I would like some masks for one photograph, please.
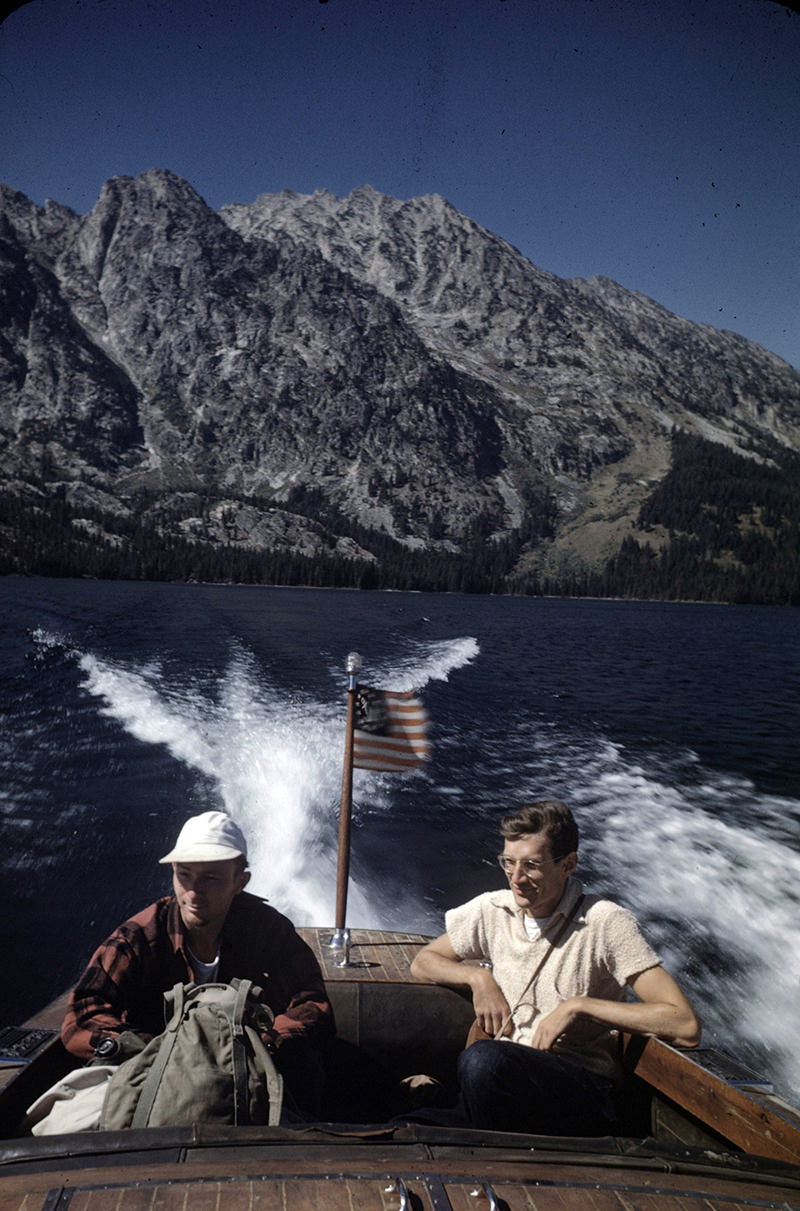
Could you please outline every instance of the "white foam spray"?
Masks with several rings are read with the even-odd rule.
[[[172,684],[159,663],[134,667],[86,653],[77,656],[86,689],[103,703],[100,712],[119,721],[130,735],[145,743],[163,745],[174,758],[214,782],[219,805],[241,825],[249,839],[253,891],[263,894],[301,925],[333,922],[336,879],[336,837],[344,751],[345,685],[336,694],[334,676],[343,681],[341,670],[332,671],[332,696],[325,702],[267,683],[250,655],[238,650],[214,685],[204,688]],[[420,688],[432,680],[446,680],[450,672],[476,657],[478,644],[470,638],[419,645],[412,656],[389,667],[370,669],[370,684],[394,689]],[[404,906],[395,898],[388,920],[386,907],[371,897],[370,890],[352,879],[348,895],[348,922],[351,926],[400,927]],[[383,776],[357,771],[359,794],[378,804],[386,792]]]
[[[741,1059],[778,1076],[782,1087],[796,1097],[800,1094],[800,1058],[797,1051],[797,1010],[800,988],[800,854],[786,846],[781,837],[793,820],[800,823],[800,802],[761,794],[747,780],[703,768],[691,752],[634,755],[618,744],[550,734],[532,759],[551,768],[554,781],[569,786],[569,797],[583,828],[581,862],[593,872],[591,881],[634,910],[671,971],[691,993],[704,1021],[704,1045],[731,1051],[733,1040],[739,1040]],[[769,820],[781,823],[770,831]]]

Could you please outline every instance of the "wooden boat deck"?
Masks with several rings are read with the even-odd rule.
[[[326,983],[345,980],[374,983],[407,982],[411,980],[410,965],[414,957],[431,938],[425,935],[409,933],[393,933],[379,930],[357,929],[351,930],[350,958],[347,967],[337,967],[335,961],[337,952],[330,948],[329,943],[333,930],[314,927],[300,927],[297,931],[313,950],[322,970]]]
[[[425,1156],[429,1149],[419,1148],[417,1157],[381,1157],[381,1168],[360,1156],[324,1152],[316,1158],[313,1147],[300,1158],[296,1142],[289,1155],[271,1160],[254,1147],[251,1157],[239,1157],[223,1147],[175,1162],[148,1158],[148,1166],[108,1163],[103,1166],[1,1176],[0,1201],[1,1211],[241,1211],[436,1211],[740,1211],[752,1207],[800,1211],[800,1184],[793,1190],[780,1181],[717,1177],[707,1173],[678,1173],[611,1164],[544,1156],[541,1162],[516,1163],[507,1157],[459,1159]]]

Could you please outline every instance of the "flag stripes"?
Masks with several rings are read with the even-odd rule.
[[[353,765],[358,768],[380,771],[401,771],[413,769],[429,756],[430,746],[427,736],[427,712],[413,691],[401,692],[375,690],[370,687],[360,686],[357,693],[353,750]]]

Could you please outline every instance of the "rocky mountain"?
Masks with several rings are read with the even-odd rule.
[[[651,580],[626,590],[645,594],[773,599],[754,583],[777,575],[774,597],[792,599],[789,551],[797,528],[800,374],[777,357],[734,334],[691,323],[604,278],[566,281],[533,267],[520,253],[434,195],[400,203],[365,186],[341,200],[322,190],[309,197],[284,192],[213,212],[185,181],[166,171],[109,180],[92,212],[82,217],[54,202],[42,208],[0,185],[0,487],[0,571],[32,571],[542,591],[619,591],[620,568],[639,567]],[[688,493],[696,499],[688,517],[675,512]]]

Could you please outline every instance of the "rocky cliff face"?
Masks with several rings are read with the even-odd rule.
[[[119,518],[147,523],[152,534],[214,546],[229,545],[376,560],[368,536],[391,538],[413,550],[463,551],[481,535],[519,538],[518,567],[550,571],[598,566],[638,529],[640,508],[671,468],[673,432],[679,428],[762,461],[800,448],[800,374],[767,351],[733,334],[692,324],[605,279],[565,281],[535,268],[514,249],[434,196],[401,203],[364,186],[342,201],[323,191],[304,198],[287,192],[213,212],[185,182],[166,171],[151,171],[138,178],[109,180],[92,212],[82,217],[52,202],[42,210],[8,187],[0,187],[0,297],[5,318],[0,343],[0,436],[5,497],[31,501],[44,515],[54,498],[70,506],[70,525],[82,521],[125,546]]]

